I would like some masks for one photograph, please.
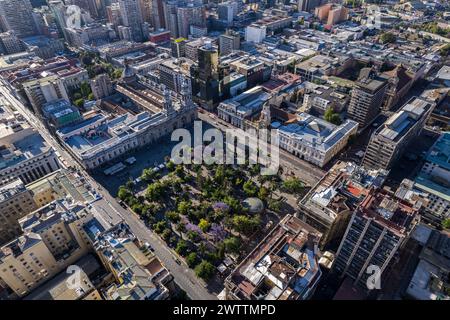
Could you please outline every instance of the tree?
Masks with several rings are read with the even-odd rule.
[[[342,121],[338,113],[335,113],[333,109],[332,108],[328,108],[325,113],[324,115],[324,119],[327,121],[336,125],[338,125],[342,123]]]
[[[198,225],[199,228],[204,232],[205,232],[209,229],[210,225],[210,223],[205,219],[200,219],[200,221]]]
[[[282,185],[283,189],[292,194],[297,194],[301,193],[304,187],[303,184],[298,178],[294,177],[289,177],[284,181]]]
[[[380,37],[381,44],[382,43],[384,44],[389,43],[395,43],[396,41],[396,37],[393,33],[389,32],[384,32]]]
[[[450,229],[450,218],[446,218],[448,219],[443,220],[442,225],[443,228],[446,229]]]
[[[180,221],[180,216],[178,212],[172,211],[167,211],[165,215],[168,220],[174,223],[176,223]]]
[[[158,234],[161,234],[166,228],[166,221],[160,221],[156,223],[153,226],[154,231]]]
[[[178,254],[184,257],[187,253],[188,249],[188,246],[185,240],[180,240],[177,244],[175,250]]]
[[[258,191],[258,188],[254,182],[250,180],[249,180],[245,182],[243,186],[243,189],[247,196],[252,197],[256,195]]]
[[[258,195],[258,197],[262,200],[266,199],[269,194],[269,192],[267,188],[263,187],[262,186],[259,190]]]
[[[209,262],[205,260],[202,260],[202,262],[196,266],[194,270],[197,276],[205,280],[205,281],[210,279],[214,274],[214,270],[215,270],[214,266]]]
[[[123,201],[125,201],[133,194],[124,186],[120,186],[118,192],[118,198]]]
[[[198,257],[196,253],[195,252],[191,252],[186,256],[185,260],[187,264],[190,268],[194,268],[198,261]]]
[[[84,105],[84,99],[80,98],[81,99],[78,99],[74,101],[74,105],[78,107],[79,108],[83,107]]]
[[[254,229],[260,225],[260,220],[259,216],[255,216],[251,218],[247,216],[243,215],[237,215],[232,218],[232,224],[234,229],[238,232],[242,233],[247,234],[251,233]]]
[[[84,98],[88,98],[89,94],[92,92],[89,83],[86,81],[85,81],[80,84],[80,90],[83,97]]]
[[[145,193],[145,197],[150,201],[156,201],[160,199],[163,195],[163,191],[164,192],[162,184],[158,182],[154,183],[149,185],[148,186]]]
[[[156,173],[153,169],[149,168],[143,170],[141,175],[140,178],[145,181],[150,181],[155,178],[156,174]]]
[[[175,165],[173,162],[174,161],[169,161],[166,166],[167,168],[170,172],[174,171],[176,166]]]
[[[184,215],[188,214],[188,213],[191,208],[191,203],[188,201],[184,201],[184,200],[178,203],[177,209],[180,214]]]
[[[224,240],[223,243],[227,252],[238,253],[241,246],[241,242],[240,242],[239,238],[235,237],[229,237]]]
[[[168,228],[167,228],[162,231],[161,236],[166,242],[169,241],[170,238],[172,234],[172,231]]]

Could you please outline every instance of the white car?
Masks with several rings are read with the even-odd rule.
[[[164,164],[161,164],[157,167],[160,167],[158,168],[162,170],[166,167],[165,166]]]

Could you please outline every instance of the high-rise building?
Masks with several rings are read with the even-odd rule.
[[[152,16],[153,24],[156,29],[163,28],[167,28],[166,25],[163,0],[152,0]]]
[[[21,234],[21,229],[18,220],[27,214],[37,209],[37,205],[33,199],[32,193],[28,190],[20,179],[17,179],[5,185],[0,187],[0,244],[10,241]]]
[[[427,101],[420,98],[413,97],[397,112],[392,115],[387,121],[374,131],[368,144],[364,158],[363,163],[367,168],[384,169],[390,169],[395,162],[400,158],[406,148],[420,133],[429,115],[433,109],[433,103]]]
[[[111,5],[106,7],[106,13],[107,21],[112,24],[113,28],[117,31],[118,26],[122,24],[120,9],[119,3],[111,3]]]
[[[0,24],[4,30],[12,30],[20,37],[35,35],[37,31],[35,26],[32,13],[33,9],[30,0],[0,0]]]
[[[139,42],[143,40],[142,27],[142,12],[140,4],[140,0],[119,0],[118,3],[119,3],[122,20],[123,25],[131,29],[131,34],[133,41]]]
[[[229,30],[227,30],[227,32],[219,37],[219,43],[220,55],[223,56],[231,53],[235,50],[239,50],[240,46],[240,37],[239,33]]]
[[[0,40],[1,48],[5,54],[12,54],[20,52],[25,51],[26,47],[24,43],[18,38],[13,30],[2,33],[0,33]]]
[[[63,269],[87,254],[91,246],[87,235],[83,228],[84,222],[92,217],[92,211],[87,207],[80,204],[70,204],[61,200],[51,203],[23,217],[19,221],[23,234],[0,248],[0,279],[13,291],[20,297],[25,295],[48,279],[55,275]]]
[[[95,99],[101,99],[110,95],[113,93],[113,89],[111,81],[108,75],[106,74],[100,74],[90,81],[91,88],[94,95]]]
[[[366,290],[377,283],[369,282],[369,276],[378,269],[383,284],[383,274],[397,251],[402,245],[418,222],[417,208],[406,201],[397,198],[392,194],[384,190],[370,192],[352,216],[338,250],[332,271],[341,277],[347,276],[354,281],[354,285]],[[370,280],[377,280],[373,276]]]
[[[173,39],[171,42],[172,56],[176,58],[185,57],[187,39],[183,38],[176,38],[178,39]]]
[[[349,118],[358,122],[360,128],[363,128],[370,124],[378,115],[384,98],[388,82],[386,78],[380,77],[376,75],[375,71],[370,68],[363,68],[360,73],[360,75],[353,88],[350,102],[348,110],[348,114]]]
[[[165,26],[166,29],[170,30],[172,38],[178,38],[179,36],[178,25],[177,13],[178,5],[177,1],[172,0],[168,0],[163,2],[163,7]]]
[[[218,66],[219,62],[218,57],[218,50],[217,46],[213,46],[211,42],[207,42],[198,49],[198,83],[199,95],[202,105],[208,109],[213,109],[218,102],[219,96],[219,83]]]
[[[232,3],[226,2],[218,5],[217,11],[219,20],[226,21],[230,25],[233,21],[235,13],[235,8],[236,6]]]
[[[298,11],[302,11],[309,12],[313,11],[314,9],[322,4],[322,0],[299,0],[298,3]]]

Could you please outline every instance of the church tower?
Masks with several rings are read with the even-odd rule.
[[[187,79],[184,76],[182,80],[181,88],[180,92],[182,101],[181,100],[183,108],[188,107],[192,104],[192,96],[191,89],[189,86]]]
[[[164,105],[164,109],[168,115],[173,113],[176,110],[174,110],[172,101],[171,92],[165,85],[163,88]]]

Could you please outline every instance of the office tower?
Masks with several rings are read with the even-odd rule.
[[[152,0],[152,13],[153,17],[152,18],[154,26],[156,29],[163,28],[167,28],[166,25],[163,0]]]
[[[119,3],[122,20],[123,25],[130,28],[131,34],[133,41],[139,42],[143,40],[142,27],[142,13],[140,5],[140,0],[118,0]]]
[[[392,115],[387,121],[374,131],[367,147],[363,162],[364,166],[368,168],[379,169],[390,169],[392,166],[402,155],[407,146],[419,135],[429,115],[433,109],[433,103],[427,101],[420,98],[413,97],[397,112]]]
[[[106,13],[107,21],[112,24],[113,28],[117,31],[118,26],[122,24],[121,16],[120,7],[118,3],[112,3],[111,5],[106,7]]]
[[[364,200],[352,215],[351,219],[337,252],[335,261],[333,267],[333,272],[342,277],[347,276],[355,282],[353,284],[363,289],[371,289],[367,285],[368,279],[375,269],[380,271],[381,279],[381,283],[383,283],[383,274],[395,254],[409,236],[410,233],[418,221],[417,208],[413,207],[410,203],[397,198],[392,194],[385,190],[371,192]],[[369,286],[373,285],[375,283],[370,283]]]
[[[320,0],[299,0],[298,3],[298,11],[302,11],[309,12],[313,11],[314,9],[322,4],[322,1]]]
[[[378,115],[384,98],[388,82],[387,79],[376,75],[376,72],[370,68],[363,68],[360,73],[358,80],[355,83],[352,93],[348,111],[349,118],[358,122],[360,128],[363,128],[370,124]]]
[[[178,34],[179,37],[183,37],[187,38],[190,33],[190,26],[205,27],[206,25],[205,7],[202,5],[195,5],[192,3],[187,4],[189,5],[178,7],[177,12]]]
[[[61,0],[52,0],[48,2],[48,5],[56,21],[57,26],[60,33],[61,34],[63,35],[66,40],[67,38],[65,31],[66,26],[67,28],[66,20],[65,16],[66,8],[63,1]]]
[[[219,38],[219,43],[220,55],[223,56],[231,53],[235,50],[239,50],[240,46],[240,34],[231,30],[227,30],[225,34],[222,34]]]
[[[165,27],[166,29],[170,30],[172,38],[178,38],[179,36],[178,26],[177,13],[178,4],[177,1],[170,0],[168,1],[164,1],[163,4]]]
[[[212,45],[212,43],[208,41],[202,46],[198,50],[198,75],[199,93],[202,105],[211,110],[217,104],[219,96],[219,87],[218,64],[219,64],[218,57],[218,52],[217,47]]]
[[[186,47],[187,40],[184,38],[176,38],[178,39],[173,39],[171,42],[172,56],[176,58],[185,57]]]
[[[13,30],[18,37],[23,37],[35,35],[37,33],[35,24],[33,22],[33,14],[32,16],[33,9],[29,0],[0,0],[0,24],[4,30],[8,31]]]
[[[235,8],[234,4],[230,3],[222,3],[218,5],[217,11],[219,20],[225,21],[229,24],[231,24],[233,21]]]
[[[153,17],[153,11],[152,7],[153,3],[153,0],[139,0],[142,14],[142,18],[143,22],[146,22],[153,26],[154,26]]]
[[[21,229],[18,220],[27,214],[37,209],[36,203],[34,202],[32,193],[28,190],[20,179],[17,179],[5,185],[0,187],[0,244],[10,241],[21,234]]]

